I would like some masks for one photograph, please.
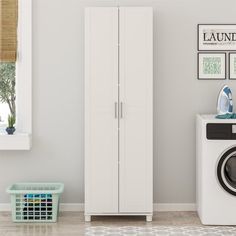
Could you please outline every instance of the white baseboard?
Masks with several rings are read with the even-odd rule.
[[[158,212],[169,211],[196,211],[196,204],[194,203],[154,203],[153,208],[154,211],[160,211]],[[82,203],[61,203],[60,206],[60,211],[66,212],[67,211],[78,211],[80,212],[84,210],[84,204]],[[9,211],[11,211],[11,204],[7,203],[0,203],[0,212]]]
[[[0,203],[0,212],[4,212],[11,211],[11,204],[7,203]]]
[[[154,211],[162,212],[165,211],[196,211],[196,204],[194,203],[154,203],[153,208]]]
[[[82,203],[61,203],[60,206],[60,211],[66,212],[67,211],[77,211],[81,212],[84,211],[84,204]]]

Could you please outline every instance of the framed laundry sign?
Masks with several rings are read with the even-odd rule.
[[[236,51],[236,24],[198,24],[198,51]]]
[[[198,55],[198,79],[201,80],[222,80],[226,79],[226,53],[206,52],[199,52]]]

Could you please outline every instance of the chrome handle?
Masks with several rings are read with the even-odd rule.
[[[117,106],[117,102],[115,102],[115,119],[119,118],[118,117]]]
[[[123,118],[123,102],[120,102],[120,118]]]

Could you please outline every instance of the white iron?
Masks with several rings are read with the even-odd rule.
[[[217,109],[217,114],[219,115],[232,114],[233,112],[233,108],[232,93],[230,89],[227,85],[224,85],[220,92],[218,96]]]

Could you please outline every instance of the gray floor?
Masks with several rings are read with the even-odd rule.
[[[205,235],[207,236],[236,235],[236,227],[210,227],[202,226],[196,213],[194,212],[159,212],[154,214],[153,222],[145,222],[145,217],[94,217],[91,223],[85,223],[84,220],[83,213],[71,212],[62,212],[57,223],[44,224],[28,223],[12,223],[11,220],[10,213],[0,213],[0,236],[70,236],[87,235],[85,236],[94,235],[147,235],[191,235]]]

